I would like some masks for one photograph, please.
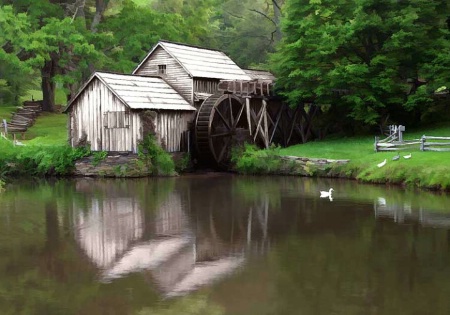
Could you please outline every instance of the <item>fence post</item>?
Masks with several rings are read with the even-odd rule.
[[[378,148],[377,143],[378,145],[379,137],[377,136],[375,136],[374,148],[375,152],[378,152]]]
[[[3,124],[5,132],[5,135],[8,135],[8,128],[6,120],[7,119],[3,119]]]
[[[424,134],[421,138],[420,150],[423,151],[425,151],[425,145],[426,137]]]
[[[406,129],[405,126],[401,125],[399,125],[398,130],[399,138],[399,142],[403,142],[403,131],[407,130]]]

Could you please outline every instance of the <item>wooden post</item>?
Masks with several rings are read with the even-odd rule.
[[[424,134],[421,138],[420,150],[423,151],[425,151],[425,145],[426,137]]]
[[[246,97],[248,98],[245,98],[246,106],[245,104],[246,108],[246,111],[248,124],[250,135],[251,137],[252,133],[251,119],[250,108],[250,98]]]
[[[5,135],[8,135],[8,128],[6,120],[7,119],[3,119],[3,124],[5,132]]]
[[[399,138],[399,142],[403,142],[403,131],[405,131],[405,126],[399,125],[398,130]]]
[[[374,147],[375,152],[378,152],[378,148],[377,143],[378,145],[379,137],[377,136],[375,136],[375,140]]]
[[[263,105],[263,113],[262,113],[264,116],[264,139],[265,147],[268,148],[269,146],[268,126],[267,115],[267,102],[264,98],[262,101]]]

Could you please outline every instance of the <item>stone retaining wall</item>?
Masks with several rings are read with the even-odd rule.
[[[348,164],[349,160],[338,160],[319,158],[311,158],[292,156],[281,156],[282,165],[278,173],[284,175],[294,175],[305,176],[312,177],[310,176],[331,177],[336,176],[336,166]]]
[[[103,161],[96,162],[93,156],[87,157],[80,160],[75,163],[74,176],[80,176],[105,177],[143,177],[151,175],[149,168],[145,164],[145,163],[138,159],[137,155],[131,154],[129,155],[117,155],[107,156]]]

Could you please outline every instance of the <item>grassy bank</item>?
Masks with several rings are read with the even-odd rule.
[[[411,153],[413,158],[409,159],[401,158],[397,161],[392,161],[392,157],[398,152],[375,152],[373,147],[374,137],[362,137],[360,138],[332,139],[293,146],[280,150],[280,155],[287,155],[311,157],[322,157],[334,159],[350,159],[349,164],[339,167],[338,173],[364,182],[404,184],[424,188],[450,190],[450,152],[421,152],[418,145],[409,151],[403,151],[399,152],[401,156]],[[449,126],[443,126],[419,130],[411,132],[407,131],[404,135],[405,140],[419,139],[422,135],[437,136],[450,136],[450,123]],[[382,161],[387,158],[387,164],[380,168],[376,165]]]

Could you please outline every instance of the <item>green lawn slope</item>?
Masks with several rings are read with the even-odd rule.
[[[392,157],[398,152],[374,152],[374,137],[356,137],[350,138],[331,139],[292,146],[280,150],[281,155],[336,159],[349,159],[350,161],[347,165],[340,167],[339,172],[344,176],[357,179],[365,182],[402,184],[432,189],[450,190],[450,152],[422,152],[418,145],[407,151],[399,151],[401,156],[411,153],[413,158],[409,159],[401,158],[397,161],[392,161]],[[447,126],[441,126],[404,133],[404,140],[419,139],[422,135],[435,136],[450,136],[450,122]],[[376,165],[387,158],[385,167],[380,168]]]

